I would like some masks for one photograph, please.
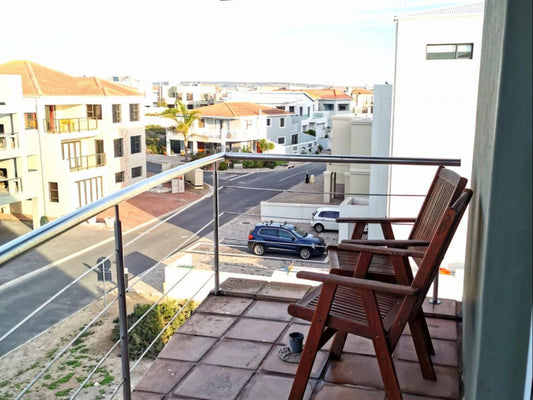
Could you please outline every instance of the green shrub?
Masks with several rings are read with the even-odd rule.
[[[182,307],[188,301],[184,300],[169,300],[154,307],[129,334],[129,356],[133,359],[138,359],[144,352],[164,327]],[[157,340],[145,355],[154,360],[176,330],[191,316],[196,305],[194,302],[190,302],[181,313],[169,326]],[[145,314],[151,306],[150,304],[136,304],[132,313],[127,316],[127,322],[129,328]],[[115,325],[112,332],[112,339],[115,341],[120,338],[120,329],[118,317],[113,321]]]
[[[228,163],[226,161],[222,161],[221,163],[220,161],[219,168],[217,168],[221,171],[224,171],[228,169]]]
[[[268,168],[273,169],[276,167],[276,162],[272,161],[269,161],[264,163],[264,167]]]
[[[317,137],[316,136],[316,131],[312,129],[307,129],[309,130],[302,132],[307,134],[309,135]]]

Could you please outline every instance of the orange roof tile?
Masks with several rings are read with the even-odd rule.
[[[51,69],[30,61],[12,61],[4,64],[0,64],[0,74],[5,74],[20,75],[22,79],[22,83],[23,95],[27,97],[44,96],[67,96],[71,95],[84,96],[141,96],[142,94],[136,90],[127,86],[121,85],[97,78],[76,77]]]
[[[357,88],[352,91],[352,94],[373,94],[373,91],[361,88]]]
[[[303,91],[313,98],[318,99],[330,99],[334,100],[347,99],[351,99],[351,97],[342,92],[330,89],[306,89]]]
[[[270,107],[248,102],[223,102],[225,103],[220,103],[195,109],[200,115],[204,116],[227,117],[238,117],[262,115],[282,115],[291,114],[290,112]]]

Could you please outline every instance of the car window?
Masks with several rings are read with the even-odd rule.
[[[322,218],[326,217],[327,212],[325,211],[323,211],[319,213],[319,217],[324,217]]]
[[[262,228],[259,230],[259,234],[263,236],[279,237],[278,236],[278,230],[274,228]]]
[[[295,227],[294,226],[293,233],[298,237],[305,237],[309,234],[306,232],[302,231]]]
[[[279,233],[280,238],[291,240],[293,240],[294,236],[290,233],[289,232],[284,230],[280,230]]]
[[[333,214],[333,218],[339,218],[340,212],[338,211],[334,211]]]

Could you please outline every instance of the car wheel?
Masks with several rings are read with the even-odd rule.
[[[265,246],[262,244],[256,243],[253,247],[253,251],[255,255],[260,256],[262,256],[265,252]]]
[[[319,224],[315,224],[314,227],[313,227],[316,232],[319,233],[323,231],[324,231],[324,226],[322,224],[318,223]]]
[[[311,256],[311,250],[307,247],[303,247],[299,249],[298,253],[300,257],[300,258],[305,259],[309,259]]]

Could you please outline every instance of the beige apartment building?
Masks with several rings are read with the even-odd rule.
[[[143,102],[142,94],[129,87],[96,78],[74,77],[28,61],[14,61],[0,65],[0,212],[6,213],[31,215],[36,228],[42,217],[55,218],[61,216],[146,177],[145,136],[140,107]]]

